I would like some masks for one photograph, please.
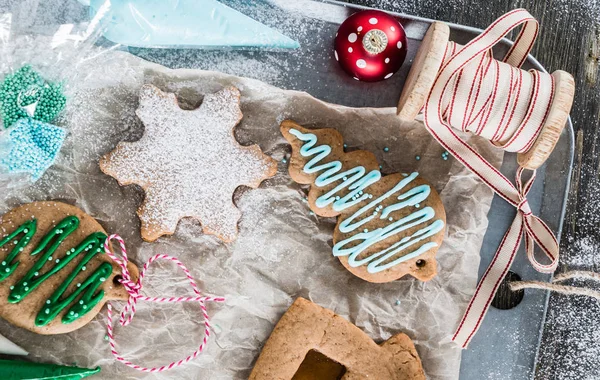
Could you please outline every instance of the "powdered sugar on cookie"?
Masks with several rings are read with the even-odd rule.
[[[116,149],[101,160],[100,165],[103,172],[117,179],[121,185],[138,184],[146,191],[145,201],[138,211],[142,224],[142,236],[145,240],[152,241],[165,234],[173,234],[180,219],[184,217],[194,217],[201,222],[205,233],[214,234],[227,242],[235,239],[240,212],[232,202],[233,193],[238,186],[244,185],[256,188],[265,179],[274,175],[276,171],[276,162],[262,153],[257,145],[245,147],[238,144],[233,134],[233,129],[242,118],[239,102],[240,94],[238,89],[230,86],[214,94],[206,95],[201,106],[194,110],[181,110],[174,94],[163,92],[151,85],[146,85],[141,88],[140,103],[137,114],[145,126],[145,132],[140,140],[132,143],[120,142]]]

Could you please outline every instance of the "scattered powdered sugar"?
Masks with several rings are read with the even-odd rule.
[[[239,106],[239,90],[230,86],[217,93],[206,95],[200,108],[193,110],[181,110],[174,94],[166,94],[149,84],[141,89],[139,108],[136,112],[146,127],[143,137],[137,142],[119,144],[103,163],[103,171],[114,177],[122,184],[138,184],[146,190],[146,198],[140,212],[143,235],[149,240],[153,240],[166,233],[173,233],[179,220],[184,217],[194,217],[200,220],[206,232],[215,234],[227,241],[233,240],[237,233],[237,223],[241,212],[233,205],[232,197],[236,188],[241,185],[257,187],[262,180],[274,174],[275,162],[262,154],[258,147],[242,147],[235,141],[232,131],[242,116]]]
[[[563,261],[569,268],[578,269],[585,267],[596,266],[600,258],[598,254],[600,251],[600,242],[594,236],[584,236],[578,239],[571,239],[571,243],[569,252],[565,257]]]

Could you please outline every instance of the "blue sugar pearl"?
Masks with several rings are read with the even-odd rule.
[[[66,136],[66,131],[62,128],[35,120],[31,119],[19,119],[9,131],[9,151],[5,153],[0,153],[0,167],[5,167],[8,172],[29,174],[32,181],[37,181],[54,162],[58,154]]]
[[[347,148],[347,144],[343,144],[343,147],[344,149]]]
[[[401,305],[401,301],[400,300],[396,300],[395,305],[397,306]]]
[[[415,159],[418,161],[422,158],[418,155],[414,157],[416,158]]]
[[[384,147],[383,151],[384,149],[384,152],[389,152],[389,148],[388,147]]]

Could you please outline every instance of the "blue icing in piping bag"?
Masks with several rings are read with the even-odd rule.
[[[104,37],[113,42],[133,47],[176,47],[180,48],[249,47],[293,49],[300,47],[298,42],[274,30],[215,0],[112,0],[105,16],[108,20],[104,26]],[[103,12],[109,0],[78,0],[84,4],[90,4],[90,17],[93,18],[97,12]]]

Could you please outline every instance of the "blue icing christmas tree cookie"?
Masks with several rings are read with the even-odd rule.
[[[0,152],[0,167],[10,173],[25,173],[30,175],[32,182],[36,182],[54,162],[58,154],[66,136],[66,131],[62,128],[36,120],[28,118],[24,118],[17,121],[12,128],[6,131],[3,139],[7,140],[4,145],[7,146],[8,152]]]

